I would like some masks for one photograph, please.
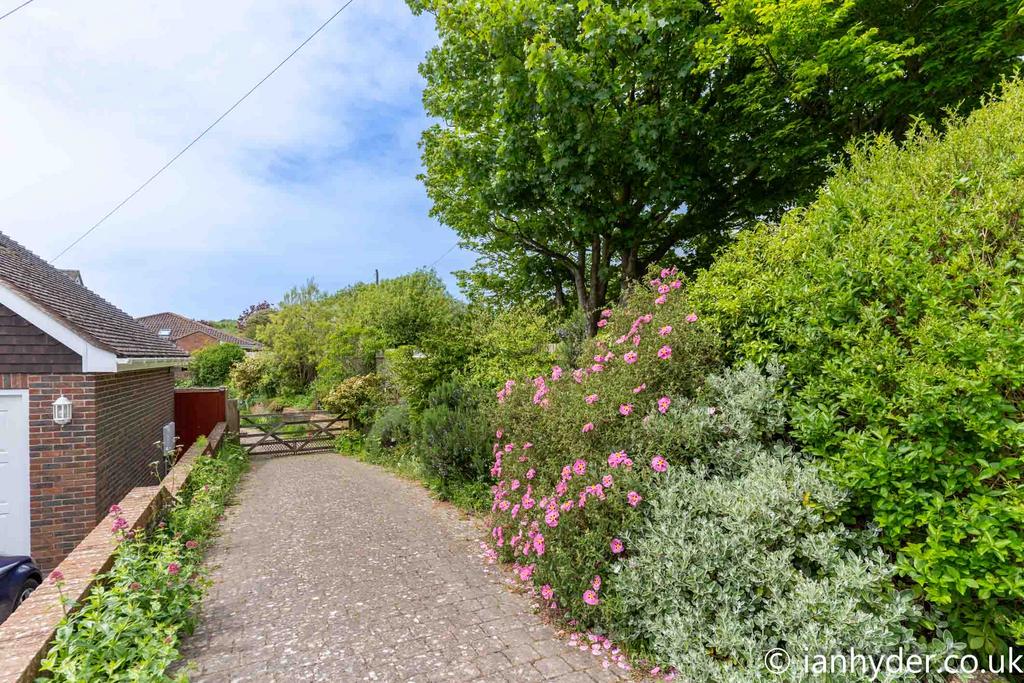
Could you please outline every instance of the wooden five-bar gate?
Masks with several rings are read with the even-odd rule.
[[[351,420],[342,416],[315,412],[296,412],[240,415],[240,443],[251,456],[279,456],[334,451],[336,438],[344,431],[351,428]]]

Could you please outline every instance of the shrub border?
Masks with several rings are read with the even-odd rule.
[[[65,616],[60,593],[74,605],[80,604],[112,564],[118,545],[117,536],[111,533],[108,521],[104,518],[56,568],[64,575],[60,591],[52,582],[46,581],[33,594],[0,628],[0,683],[30,683],[38,675],[40,662],[47,653],[60,623]],[[205,443],[197,442],[185,453],[157,486],[135,487],[119,503],[130,530],[144,528],[157,517],[161,510],[171,504],[186,484],[198,457],[216,453],[222,445],[227,429],[226,423],[221,422],[214,427]]]

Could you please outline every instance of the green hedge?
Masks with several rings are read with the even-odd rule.
[[[1012,83],[1001,98],[952,126],[943,138],[920,130],[903,147],[884,139],[854,154],[806,210],[792,210],[780,223],[744,234],[689,290],[697,308],[707,312],[735,358],[763,362],[777,356],[787,368],[794,436],[805,450],[826,459],[837,482],[853,491],[847,522],[880,530],[881,541],[897,555],[901,572],[924,598],[944,612],[957,636],[967,640],[972,650],[993,651],[1024,640],[1024,494],[1021,457],[1024,445],[1024,249],[1024,87]]]
[[[189,366],[192,384],[196,386],[221,386],[227,383],[233,367],[245,359],[245,352],[239,345],[225,343],[207,346],[198,350],[192,354]]]

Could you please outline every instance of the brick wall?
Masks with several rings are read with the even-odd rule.
[[[95,396],[93,377],[79,373],[56,375],[0,374],[0,389],[28,389],[30,402],[29,427],[32,555],[45,568],[52,567],[71,551],[95,524],[96,497]],[[73,401],[73,421],[64,427],[54,424],[52,404],[62,393]]]
[[[174,382],[171,368],[111,374],[0,374],[0,389],[29,389],[30,409],[30,471],[32,555],[46,572],[53,567],[75,547],[107,512],[110,505],[120,500],[132,487],[159,483],[149,464],[161,457],[161,449],[154,444],[162,440],[162,427],[174,419]],[[73,420],[61,428],[52,421],[52,404],[62,393],[73,401]]]
[[[133,487],[159,483],[151,463],[162,461],[162,432],[164,425],[174,420],[174,377],[170,368],[96,375],[95,384],[97,414],[96,433],[97,458],[95,512],[97,519],[106,514],[110,506],[118,501]]]
[[[189,353],[193,353],[195,351],[210,345],[219,343],[219,340],[203,332],[195,332],[178,339],[173,342],[181,349]]]

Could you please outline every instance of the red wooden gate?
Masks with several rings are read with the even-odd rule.
[[[217,423],[226,421],[226,390],[222,388],[186,388],[175,390],[175,422],[178,444],[183,450],[189,448],[199,436],[208,434]]]

